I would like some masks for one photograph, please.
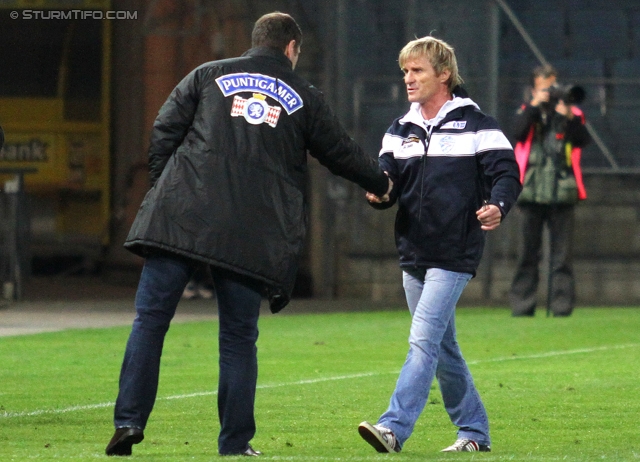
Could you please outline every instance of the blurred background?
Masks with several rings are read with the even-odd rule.
[[[454,46],[468,93],[485,112],[496,117],[509,137],[511,116],[523,100],[532,67],[547,61],[559,70],[559,82],[583,86],[588,94],[582,105],[595,141],[582,154],[588,198],[576,208],[575,263],[578,304],[640,304],[640,51],[640,2],[636,0],[307,0],[68,0],[0,0],[0,123],[7,139],[0,155],[0,270],[4,298],[21,298],[29,279],[90,275],[136,285],[142,262],[121,246],[148,186],[146,148],[153,120],[172,88],[193,68],[206,61],[240,55],[250,47],[250,33],[257,17],[276,10],[293,14],[304,32],[302,52],[297,71],[322,91],[353,137],[373,156],[377,156],[382,136],[392,120],[407,111],[406,95],[396,55],[408,40],[431,34]],[[379,213],[366,205],[363,190],[331,175],[310,157],[309,178],[310,230],[294,296],[400,302],[404,299],[393,236],[394,210]],[[463,296],[462,303],[505,304],[519,246],[518,213],[516,209],[496,232],[491,233],[482,265]]]

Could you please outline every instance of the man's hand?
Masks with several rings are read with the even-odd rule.
[[[381,203],[389,201],[389,195],[387,194],[381,197],[369,192],[366,193],[366,198],[369,202],[374,203]]]
[[[488,231],[496,229],[501,223],[501,213],[500,209],[496,206],[492,204],[485,204],[480,209],[476,211],[476,215],[481,224],[481,230]]]
[[[557,104],[555,108],[555,111],[571,120],[574,116],[570,105],[567,105],[564,101],[560,100]]]
[[[550,92],[548,87],[543,89],[532,89],[532,99],[529,105],[536,107],[543,103],[549,102],[550,98]]]
[[[391,199],[390,198],[389,196],[393,188],[393,182],[389,177],[388,180],[388,189],[386,193],[381,197],[369,192],[366,193],[366,197],[369,202],[374,203],[380,203],[387,202]],[[384,172],[388,177],[388,172]]]

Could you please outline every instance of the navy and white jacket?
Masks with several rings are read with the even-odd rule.
[[[424,121],[418,103],[413,103],[407,115],[395,120],[383,138],[379,159],[380,166],[388,173],[395,184],[388,203],[372,204],[375,208],[387,208],[398,202],[395,235],[401,267],[441,268],[445,270],[475,274],[483,251],[485,237],[475,213],[484,203],[493,204],[500,208],[503,218],[515,202],[521,190],[518,168],[512,147],[494,119],[482,113],[477,105],[458,86],[452,100],[446,102],[434,119]]]

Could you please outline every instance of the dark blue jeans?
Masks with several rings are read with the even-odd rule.
[[[198,264],[173,255],[155,255],[146,259],[138,287],[136,298],[136,315],[126,349],[120,375],[119,390],[114,413],[115,427],[135,427],[144,429],[156,399],[161,357],[164,340],[184,288]],[[218,304],[219,318],[219,358],[218,409],[221,428],[218,440],[219,454],[237,454],[244,452],[255,433],[254,407],[257,376],[257,354],[258,322],[261,299],[260,287],[256,282],[211,267]]]

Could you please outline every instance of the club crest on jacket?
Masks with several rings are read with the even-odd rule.
[[[448,153],[451,151],[455,144],[455,139],[450,136],[446,136],[441,139],[439,143],[443,153]]]
[[[237,95],[235,95],[230,116],[237,117],[243,116],[248,123],[256,125],[261,124],[265,122],[272,127],[276,126],[281,112],[281,108],[276,106],[269,106],[266,102],[266,96],[258,93],[254,93],[252,98],[244,99]]]

